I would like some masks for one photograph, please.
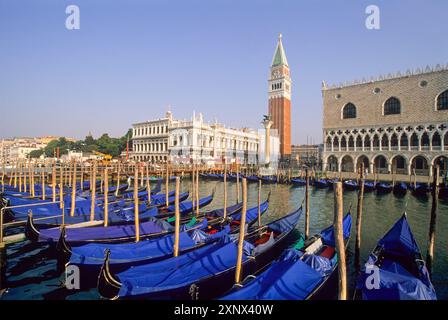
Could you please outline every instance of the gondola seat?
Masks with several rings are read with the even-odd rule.
[[[335,248],[330,246],[324,246],[322,251],[320,252],[319,256],[324,257],[330,259],[332,259],[335,253]]]

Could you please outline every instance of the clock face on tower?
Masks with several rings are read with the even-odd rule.
[[[274,70],[272,74],[273,78],[279,78],[280,76],[280,71],[278,70]]]

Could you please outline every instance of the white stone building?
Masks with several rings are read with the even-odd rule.
[[[257,131],[245,128],[241,129],[229,128],[216,122],[211,124],[205,122],[202,114],[194,115],[191,120],[174,120],[172,115],[169,111],[165,118],[136,124],[133,125],[132,151],[130,155],[132,159],[139,161],[164,162],[168,160],[176,164],[183,164],[200,163],[210,165],[226,162],[252,165],[264,163],[264,141],[265,137],[264,130]],[[280,150],[279,141],[276,130],[271,130],[271,162],[277,164]]]
[[[168,160],[169,154],[168,146],[169,128],[172,124],[173,120],[172,115],[169,111],[164,118],[134,124],[132,128],[132,152],[129,153],[131,159],[139,161],[164,162]]]

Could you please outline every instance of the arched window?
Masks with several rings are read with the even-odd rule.
[[[422,136],[421,139],[421,147],[427,149],[429,149],[430,141],[428,133],[425,132]]]
[[[413,133],[410,140],[411,146],[412,147],[416,148],[417,146],[418,148],[419,142],[418,135],[415,133]]]
[[[326,144],[328,150],[332,149],[331,148],[332,143],[331,138],[332,137],[327,137]]]
[[[408,138],[406,134],[404,133],[401,135],[400,142],[401,147],[408,147]]]
[[[398,148],[398,138],[396,134],[394,133],[391,137],[391,147],[394,148]]]
[[[347,141],[345,136],[344,135],[341,139],[341,147],[344,151],[347,147]]]
[[[365,149],[369,149],[370,151],[371,145],[371,140],[369,135],[367,135],[364,139],[364,147]]]
[[[354,144],[355,144],[353,136],[350,136],[348,140],[348,145],[350,150],[352,150],[354,148]]]
[[[436,147],[440,147],[441,145],[441,137],[439,133],[437,132],[435,132],[432,138],[432,144],[433,148]]]
[[[347,119],[356,118],[356,106],[350,102],[343,107],[343,119]]]
[[[358,148],[362,148],[362,140],[361,136],[358,135],[356,139],[356,147]]]
[[[448,90],[446,90],[438,96],[437,101],[437,110],[448,110]]]
[[[401,105],[400,101],[396,98],[395,97],[391,97],[385,102],[384,107],[384,115],[388,115],[399,114],[401,113]]]

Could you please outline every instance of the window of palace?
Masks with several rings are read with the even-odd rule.
[[[388,115],[399,114],[401,113],[401,105],[400,101],[396,98],[395,97],[391,97],[385,102],[384,107],[384,115]]]
[[[356,106],[352,103],[347,103],[343,108],[343,119],[349,119],[356,118]]]
[[[448,90],[446,90],[438,96],[437,101],[437,110],[448,110]]]

